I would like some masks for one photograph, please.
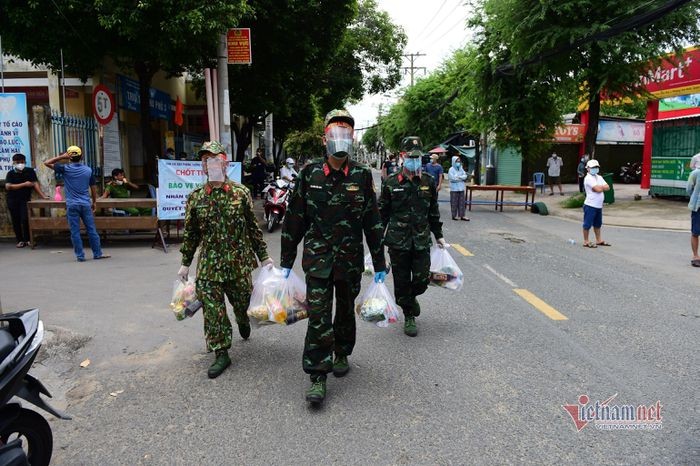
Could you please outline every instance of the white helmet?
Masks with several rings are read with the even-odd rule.
[[[285,162],[287,163],[285,164],[290,164],[294,165],[295,164],[295,160],[292,158],[287,158]]]

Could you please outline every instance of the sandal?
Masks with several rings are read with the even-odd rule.
[[[700,259],[695,259],[691,260],[691,265],[694,267],[700,267]]]
[[[585,243],[584,242],[583,247],[588,248],[597,248],[597,245],[593,242],[588,242],[590,243]]]
[[[461,217],[460,220],[463,221],[470,221],[470,219],[466,217]]]
[[[16,244],[16,248],[23,248],[27,246],[27,243],[25,242],[21,242],[21,241]]]
[[[612,246],[611,244],[605,241],[603,241],[595,244],[598,246]]]

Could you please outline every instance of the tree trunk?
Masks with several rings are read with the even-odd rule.
[[[597,137],[600,112],[600,92],[598,91],[589,98],[589,108],[588,110],[589,114],[588,125],[585,138],[585,150],[593,159],[595,155],[595,148]],[[591,92],[593,92],[593,88],[591,86]]]
[[[231,125],[236,138],[237,146],[236,155],[235,153],[234,161],[239,162],[243,162],[246,150],[252,141],[252,133],[255,117],[246,116],[242,118],[242,124],[237,122]]]
[[[142,139],[142,144],[145,168],[144,178],[155,185],[157,181],[156,157],[158,153],[152,137],[150,106],[150,86],[155,72],[152,67],[142,62],[136,62],[134,68],[139,80],[140,110],[140,123]]]

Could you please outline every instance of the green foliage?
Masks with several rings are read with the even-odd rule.
[[[379,141],[379,126],[375,124],[375,126],[368,128],[364,133],[362,137],[362,143],[368,152],[372,152],[375,150],[376,146]]]
[[[585,194],[581,193],[577,193],[567,198],[563,201],[561,201],[560,205],[565,208],[574,209],[581,209],[585,200]]]
[[[322,139],[323,129],[323,121],[320,117],[316,117],[311,127],[305,130],[298,130],[290,132],[287,136],[284,142],[284,149],[288,156],[294,158],[300,167],[306,160],[317,158],[323,156],[324,150]]]

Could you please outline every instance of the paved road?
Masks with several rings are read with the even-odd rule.
[[[430,287],[424,298],[417,339],[405,337],[398,326],[383,330],[358,321],[358,343],[346,379],[329,378],[329,393],[323,409],[309,409],[302,398],[309,381],[300,368],[305,324],[259,329],[247,343],[235,337],[232,367],[214,381],[205,376],[213,357],[204,351],[200,317],[177,323],[166,308],[180,255],[148,249],[147,243],[109,244],[105,248],[115,256],[111,261],[74,263],[68,243],[54,243],[31,252],[0,244],[4,278],[0,290],[5,310],[38,305],[53,337],[35,370],[57,394],[57,403],[74,415],[74,421],[52,421],[55,435],[55,464],[366,464],[370,463],[473,464],[700,464],[697,387],[700,382],[697,345],[700,322],[699,271],[689,266],[688,234],[603,227],[611,248],[582,249],[578,223],[511,210],[500,214],[484,208],[471,212],[471,223],[450,221],[447,204],[441,204],[446,238],[474,255],[451,251],[468,279],[460,293]],[[611,405],[661,403],[663,428],[657,431],[603,431],[590,424],[578,432],[562,405],[575,404],[582,393],[601,402],[617,394]],[[514,291],[525,289],[568,319],[554,321]],[[274,257],[279,257],[278,232],[266,236]],[[86,357],[92,361],[86,369],[77,368]]]

